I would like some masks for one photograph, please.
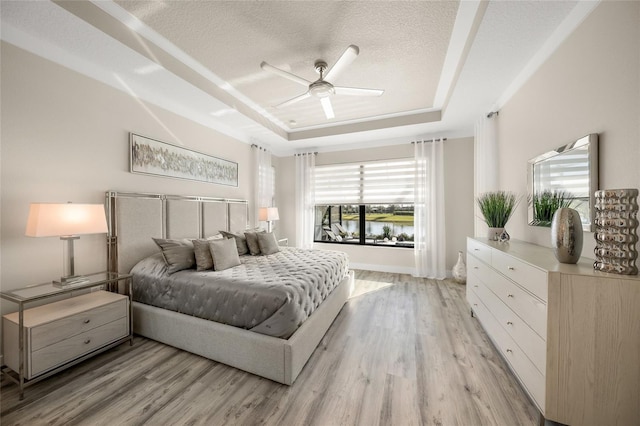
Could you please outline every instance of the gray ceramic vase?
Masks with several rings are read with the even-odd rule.
[[[576,264],[580,258],[583,245],[583,229],[579,213],[575,210],[570,208],[559,208],[554,214],[551,225],[551,241],[555,257],[561,263]]]

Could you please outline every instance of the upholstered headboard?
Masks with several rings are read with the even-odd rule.
[[[216,234],[221,230],[233,231],[246,229],[248,225],[248,204],[247,200],[191,196],[180,196],[160,194],[129,193],[110,191],[106,193],[106,208],[109,228],[107,242],[108,270],[127,274],[136,263],[159,251],[151,237],[179,239],[184,238],[203,238]]]

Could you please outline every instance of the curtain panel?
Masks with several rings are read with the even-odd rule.
[[[418,141],[414,142],[415,168],[414,203],[414,236],[415,276],[436,279],[446,279],[446,252],[444,182],[443,157],[443,139],[434,140],[428,141]]]
[[[296,183],[296,247],[303,248],[313,248],[314,232],[314,212],[315,200],[314,191],[315,153],[304,153],[295,155]]]
[[[271,153],[266,149],[254,144],[252,149],[254,164],[254,180],[251,213],[251,222],[254,227],[259,226],[259,209],[262,207],[272,207],[274,196],[274,176],[273,169],[271,165]]]
[[[474,154],[475,164],[474,195],[476,200],[481,193],[498,190],[498,150],[497,127],[498,113],[490,113],[481,117],[476,123],[475,128],[475,150]],[[483,219],[476,202],[474,202],[474,230],[475,236],[487,236],[487,226]]]

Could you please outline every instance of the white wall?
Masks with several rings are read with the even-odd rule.
[[[447,268],[451,270],[457,259],[457,251],[465,251],[466,237],[473,234],[473,138],[449,139],[444,143],[446,232],[447,236],[446,258]],[[349,256],[352,266],[364,269],[406,273],[411,273],[414,269],[414,257],[413,250],[408,248],[396,248],[331,244],[315,244],[315,248],[345,251]],[[276,167],[277,179],[278,203],[280,214],[278,237],[288,237],[291,245],[295,244],[295,162],[293,156],[279,158]],[[319,165],[404,158],[413,158],[413,147],[408,140],[407,144],[367,149],[318,153],[315,164]]]
[[[2,77],[1,182],[1,234],[0,285],[3,291],[58,278],[62,275],[62,242],[56,238],[31,238],[24,236],[29,202],[62,202],[103,203],[105,191],[110,190],[227,197],[248,199],[251,193],[252,175],[250,146],[235,140],[162,109],[145,103],[131,96],[3,42],[1,54]],[[129,172],[129,132],[137,133],[237,162],[239,166],[239,188],[182,180],[133,174]],[[76,241],[76,269],[79,273],[106,270],[106,235],[89,235]],[[15,310],[15,306],[7,302],[2,304],[2,311]]]
[[[592,13],[500,111],[498,122],[499,152],[499,177],[500,187],[523,195],[527,193],[526,168],[527,160],[590,133],[600,133],[600,189],[640,188],[640,2],[616,2],[604,1]],[[550,228],[533,227],[527,226],[526,203],[522,203],[509,223],[508,229],[513,237],[550,247]],[[583,256],[593,258],[594,239],[592,233],[585,233]]]

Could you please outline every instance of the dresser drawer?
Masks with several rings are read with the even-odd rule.
[[[491,276],[492,272],[492,268],[487,264],[481,261],[477,258],[470,254],[467,258],[467,274],[469,277],[472,273],[479,278],[482,282],[486,283]]]
[[[124,317],[115,321],[108,323],[48,346],[36,351],[31,354],[31,364],[28,369],[26,378],[30,378],[94,350],[120,338],[128,336],[128,319]]]
[[[128,312],[127,299],[123,298],[115,302],[82,312],[31,328],[31,350],[36,351],[42,348],[63,340],[75,335],[114,321],[120,318],[126,317]]]
[[[522,351],[533,363],[543,376],[546,369],[546,342],[537,334],[490,290],[484,284],[477,287],[477,294],[480,299],[493,315],[502,328],[507,332]]]
[[[492,266],[498,271],[523,287],[544,301],[548,301],[547,273],[520,260],[495,249],[492,254]]]
[[[467,239],[467,249],[468,253],[476,257],[486,263],[491,265],[492,253],[492,249],[488,246],[472,239]]]
[[[476,294],[472,292],[470,301],[477,316],[486,332],[490,337],[504,358],[509,364],[523,386],[534,400],[543,414],[545,407],[545,378],[523,352],[509,335],[501,326],[495,318],[479,299],[475,299]]]
[[[539,299],[527,292],[511,281],[495,271],[491,271],[491,277],[483,282],[496,294],[498,298],[514,312],[538,334],[545,342],[547,338],[547,305]]]

